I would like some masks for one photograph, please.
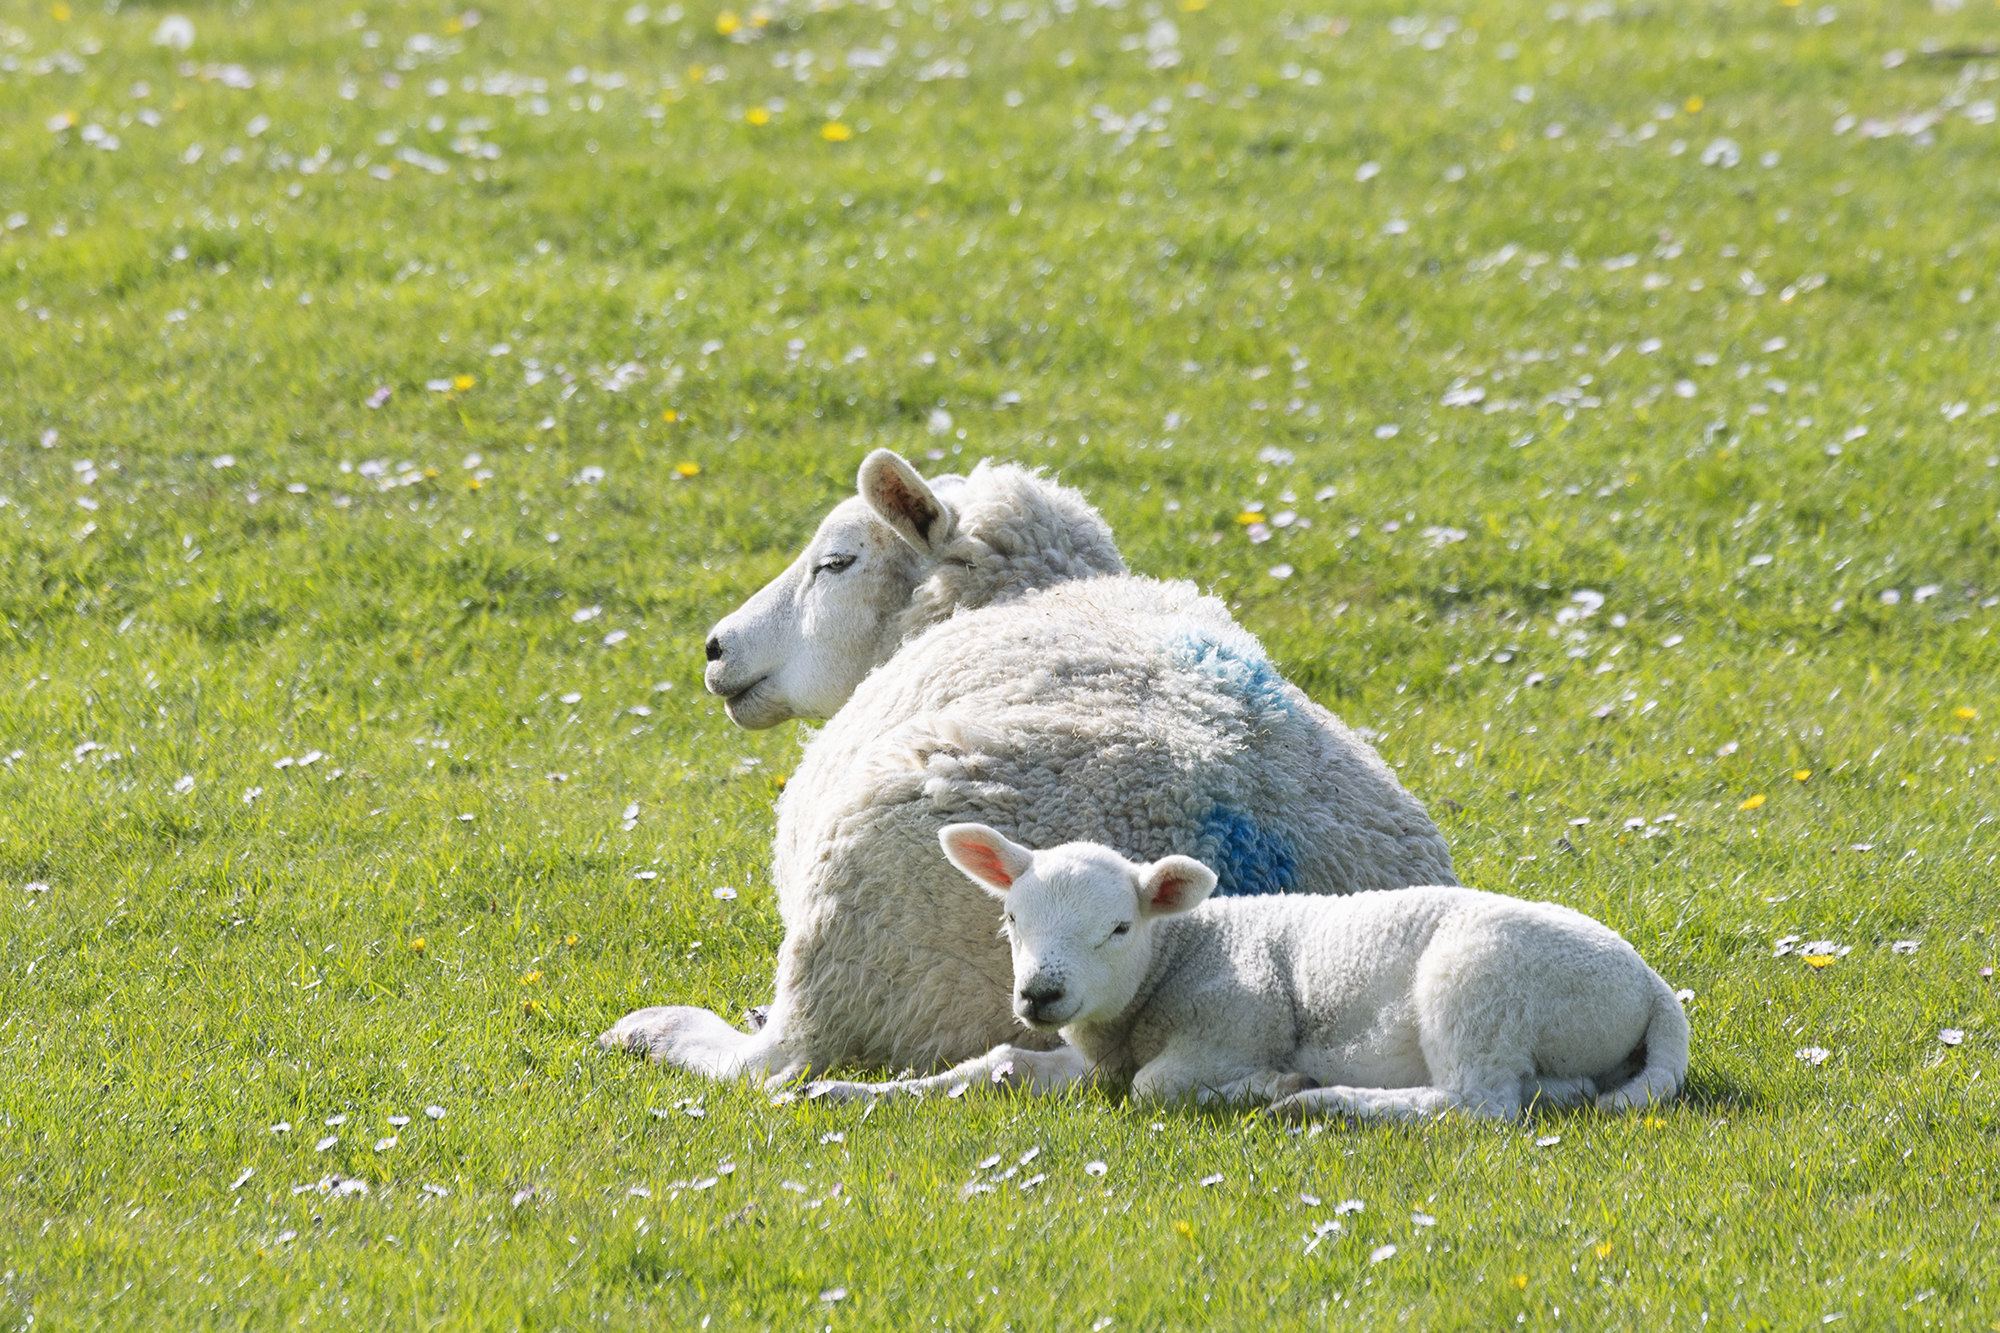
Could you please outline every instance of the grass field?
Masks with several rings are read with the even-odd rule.
[[[0,12],[0,1328],[1203,1327],[2000,1328],[2000,1025],[1995,858],[2000,849],[2000,7],[1480,1],[1418,18],[1370,0],[1310,13],[1263,1],[877,0],[724,12],[707,5],[194,3],[31,3]],[[1693,1002],[1689,1094],[1657,1115],[1288,1133],[1251,1119],[1135,1112],[1104,1098],[862,1108],[782,1104],[595,1051],[593,1036],[630,1007],[681,1001],[735,1015],[766,998],[779,924],[766,871],[773,794],[805,734],[736,732],[699,687],[704,629],[776,572],[879,445],[943,471],[987,455],[1051,466],[1102,506],[1135,569],[1214,587],[1311,694],[1370,732],[1447,832],[1466,883],[1569,903],[1620,929]]]

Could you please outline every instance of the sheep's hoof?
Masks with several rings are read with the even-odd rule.
[[[1265,1117],[1291,1124],[1298,1124],[1323,1117],[1326,1113],[1326,1108],[1310,1096],[1311,1091],[1321,1085],[1308,1079],[1309,1086],[1272,1102],[1263,1109]]]
[[[1320,1082],[1309,1075],[1297,1072],[1291,1072],[1279,1075],[1273,1079],[1271,1096],[1273,1101],[1283,1100],[1294,1096],[1301,1092],[1321,1087]]]

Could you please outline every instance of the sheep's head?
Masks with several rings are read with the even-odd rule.
[[[1152,961],[1151,930],[1155,921],[1196,907],[1215,888],[1216,875],[1201,862],[1178,854],[1149,864],[1134,863],[1099,843],[1074,843],[1034,852],[982,824],[953,824],[940,830],[940,842],[952,864],[1004,904],[1003,929],[1013,951],[1015,1013],[1026,1026],[1046,1030],[1113,1020],[1132,1003]]]
[[[757,730],[793,718],[825,718],[839,709],[869,672],[893,655],[908,637],[966,607],[978,607],[1067,579],[1124,571],[1107,526],[1081,496],[1017,467],[981,464],[970,479],[950,475],[926,481],[907,461],[887,449],[877,449],[860,465],[857,496],[840,504],[822,523],[803,554],[779,576],[715,626],[707,640],[707,688],[726,699],[726,713],[739,725]]]
[[[905,460],[886,450],[876,450],[860,466],[859,495],[838,505],[822,522],[802,555],[783,573],[714,627],[707,640],[706,688],[726,698],[725,711],[740,726],[760,730],[794,717],[825,718],[838,709],[872,668],[888,657],[900,642],[899,620],[927,569],[952,541],[954,516],[944,497],[963,480],[953,476],[928,485]]]

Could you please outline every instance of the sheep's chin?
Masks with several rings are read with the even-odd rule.
[[[724,712],[734,724],[747,730],[767,729],[792,718],[794,714],[781,701],[773,700],[763,688],[768,678],[761,678],[725,699]]]

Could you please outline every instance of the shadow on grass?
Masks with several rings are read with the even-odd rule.
[[[1719,1071],[1695,1065],[1691,1069],[1678,1101],[1689,1109],[1704,1114],[1734,1114],[1757,1109],[1762,1100],[1757,1090],[1740,1083]]]

